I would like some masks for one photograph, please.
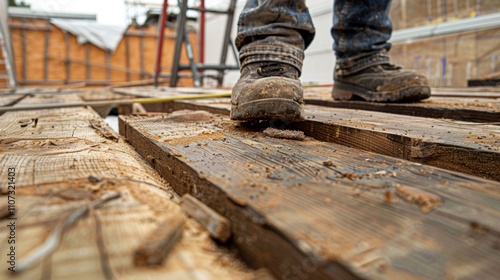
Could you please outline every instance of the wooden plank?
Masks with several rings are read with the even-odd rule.
[[[458,173],[310,139],[303,141],[284,140],[266,137],[258,129],[242,128],[223,116],[200,112],[181,112],[153,117],[121,117],[121,132],[136,149],[172,186],[180,195],[188,193],[230,220],[235,243],[247,261],[257,267],[267,266],[277,278],[320,279],[379,279],[494,278],[499,272],[498,238],[500,211],[500,183]]]
[[[182,88],[160,87],[156,88],[152,86],[144,86],[140,87],[120,88],[113,88],[112,91],[116,93],[121,94],[124,96],[145,97],[164,97],[180,95],[193,94],[193,95],[211,93],[226,93],[230,90],[222,89],[211,89],[189,88]],[[190,103],[182,103],[164,102],[162,103],[157,103],[143,104],[143,107],[149,112],[172,112],[175,110],[179,110],[180,106],[184,106],[188,107]],[[123,106],[119,106],[119,114],[126,115],[133,113],[132,106],[125,105]],[[207,102],[214,105],[218,99],[211,99]],[[214,113],[225,114],[225,109],[218,112],[210,111]],[[229,99],[224,99],[223,103],[227,105]],[[197,108],[196,104],[193,108]],[[189,109],[184,107],[183,107],[183,109]]]
[[[436,91],[436,96],[418,103],[377,103],[357,101],[334,101],[331,97],[331,87],[304,87],[304,97],[307,104],[316,105],[334,108],[338,108],[373,111],[431,118],[445,118],[463,121],[497,123],[500,119],[500,94],[491,90],[485,89],[483,93],[474,93],[467,90],[453,92],[449,89],[440,89]],[[152,87],[145,87],[119,88],[112,90],[118,93],[129,95],[147,97],[161,97],[174,94],[189,93],[227,92],[230,90],[219,89],[177,88],[160,87],[156,88]]]
[[[146,97],[164,97],[173,95],[178,94],[195,94],[218,93],[225,93],[231,91],[228,89],[212,89],[200,88],[178,87],[175,88],[167,87],[141,86],[140,87],[112,88],[113,92],[119,93],[124,95],[128,95]]]
[[[487,123],[480,125],[476,123],[441,119],[433,119],[358,110],[353,110],[306,105],[306,121],[294,124],[293,127],[320,141],[332,142],[350,147],[400,158],[481,177],[488,179],[500,181],[500,127],[493,123]],[[217,100],[177,101],[172,103],[152,104],[144,107],[150,112],[171,112],[181,110],[204,110],[216,114],[229,114],[230,106],[227,100]]]
[[[318,140],[337,143],[351,147],[396,157],[434,166],[478,176],[489,179],[500,181],[500,126],[457,121],[406,116],[402,117],[390,114],[357,110],[333,109],[316,106],[306,106],[307,121],[296,124],[296,128],[301,130]]]
[[[450,97],[435,97],[416,103],[378,103],[358,101],[335,101],[330,97],[331,88],[311,88],[305,90],[305,96],[306,104],[338,108],[373,111],[413,116],[432,118],[443,118],[473,122],[492,122],[497,123],[500,119],[500,97],[494,98],[480,98],[474,97],[468,98],[462,97],[458,98]]]
[[[134,252],[148,241],[163,247],[163,242],[154,243],[153,233],[157,237],[168,230],[168,226],[184,214],[177,203],[179,199],[162,179],[138,157],[137,153],[118,135],[109,128],[91,108],[72,108],[34,111],[9,112],[0,117],[0,178],[7,178],[9,168],[15,168],[16,234],[16,262],[20,262],[46,239],[55,225],[61,222],[68,214],[85,205],[107,191],[121,192],[120,198],[110,201],[80,217],[72,226],[64,231],[60,244],[55,252],[23,273],[16,273],[16,279],[77,279],[86,278],[102,279],[123,278],[136,279],[153,278],[174,279],[252,279],[252,273],[245,271],[245,267],[233,257],[219,250],[199,224],[189,218],[184,226],[182,238],[168,255],[163,265],[155,268],[133,266]],[[21,105],[82,101],[77,95],[36,95],[22,100]],[[5,225],[7,220],[2,220],[0,231],[0,240],[6,240],[10,233]],[[7,205],[7,197],[1,194],[0,209]],[[20,125],[19,120],[36,120],[26,126]],[[7,255],[2,253],[0,260],[3,264],[7,263]],[[227,260],[226,264],[219,262],[221,258]],[[14,279],[6,273],[7,279]]]

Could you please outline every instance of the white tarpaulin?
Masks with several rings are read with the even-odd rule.
[[[103,25],[93,21],[81,20],[55,19],[51,19],[50,22],[59,28],[77,36],[77,40],[79,44],[90,43],[104,50],[114,52],[122,39],[123,35],[127,29],[127,26]]]

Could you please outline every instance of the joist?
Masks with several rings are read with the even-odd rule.
[[[6,267],[8,255],[2,253],[0,261],[3,265],[2,279],[142,279],[148,278],[179,279],[252,279],[252,273],[245,271],[235,258],[217,250],[214,243],[200,225],[191,219],[185,220],[183,211],[176,202],[178,198],[168,186],[137,154],[116,132],[112,131],[92,109],[80,107],[76,108],[9,112],[0,117],[0,178],[7,179],[9,168],[15,169],[16,233],[16,264],[30,264],[26,271],[7,274]],[[18,105],[82,101],[77,95],[37,95],[23,99]],[[41,247],[53,234],[55,228],[65,222],[71,214],[77,220],[63,228],[60,242],[53,253]],[[97,207],[85,207],[99,200],[106,192],[119,193],[119,197],[103,202]],[[28,262],[30,254],[41,250],[47,252],[40,261]],[[0,230],[0,240],[6,240],[10,233],[5,225]],[[7,196],[2,187],[0,209],[7,207]],[[134,266],[134,257],[138,264],[146,264],[146,268]],[[218,262],[222,257],[229,265]],[[179,219],[185,222],[183,226],[178,223]],[[150,264],[159,265],[151,269]],[[8,220],[2,219],[3,226]]]
[[[180,195],[190,194],[229,220],[235,244],[245,259],[255,267],[267,267],[279,279],[432,279],[441,278],[492,279],[500,273],[498,247],[500,228],[498,222],[500,215],[500,183],[446,170],[307,138],[303,141],[286,140],[267,137],[258,129],[243,127],[228,120],[227,116],[215,115],[201,111],[180,111],[169,115],[121,117],[120,131],[150,165],[162,175]]]

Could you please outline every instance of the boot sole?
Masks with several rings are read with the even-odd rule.
[[[281,98],[267,98],[249,102],[239,105],[233,105],[231,109],[231,119],[234,120],[244,121],[278,119],[292,121],[301,121],[305,119],[304,114],[304,105],[292,100]]]
[[[336,81],[333,88],[332,93],[333,99],[338,100],[350,100],[361,99],[366,101],[377,102],[408,102],[417,101],[431,97],[431,92],[430,87],[426,86],[418,86],[408,87],[398,91],[388,92],[372,92],[360,87]]]

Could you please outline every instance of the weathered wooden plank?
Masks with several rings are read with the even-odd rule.
[[[177,88],[165,87],[144,86],[142,87],[114,88],[112,90],[113,92],[126,95],[145,97],[162,97],[182,94],[185,95],[185,94],[220,93],[230,92],[230,89],[219,89],[197,88],[175,87]]]
[[[9,112],[0,117],[0,177],[6,180],[9,168],[15,168],[16,194],[16,262],[21,261],[31,252],[46,240],[54,226],[59,223],[70,213],[87,204],[107,191],[120,192],[120,198],[107,202],[78,219],[75,224],[65,230],[57,250],[23,273],[16,273],[16,279],[142,279],[146,278],[181,279],[211,278],[216,279],[252,279],[252,273],[246,271],[243,265],[230,255],[219,250],[199,224],[189,218],[184,226],[182,238],[168,255],[163,266],[153,268],[133,266],[134,253],[149,240],[155,241],[151,234],[168,231],[167,226],[184,214],[176,202],[178,198],[168,186],[137,154],[122,138],[105,125],[97,114],[91,108],[71,108],[34,111]],[[24,100],[19,104],[70,102],[82,100],[76,95],[36,95]],[[7,274],[6,263],[8,256],[2,253],[0,260],[2,266],[1,279],[11,279],[15,275]],[[1,220],[0,240],[7,240],[9,233],[6,220]],[[0,209],[7,205],[7,197],[2,192]],[[38,120],[22,127],[18,120]],[[222,257],[227,264],[219,262]]]
[[[498,254],[500,206],[500,183],[458,173],[310,139],[303,141],[284,140],[266,137],[258,130],[239,127],[225,117],[202,112],[178,112],[168,116],[144,117],[122,117],[121,132],[137,150],[172,186],[179,194],[189,193],[230,220],[235,243],[248,261],[257,266],[267,266],[278,278],[319,279],[437,279],[454,278],[473,279],[494,278],[500,271]]]
[[[353,110],[306,105],[306,121],[294,124],[293,127],[320,141],[332,142],[350,147],[395,157],[474,175],[493,180],[500,180],[500,127],[494,123],[479,124],[475,123],[442,119],[433,119],[375,112],[371,111]],[[229,114],[230,106],[227,101],[201,100],[197,101],[177,101],[163,106],[167,112],[182,110],[204,110],[216,114]]]
[[[500,88],[495,88],[490,87],[486,88],[478,88],[474,89],[468,88],[432,88],[432,96],[437,97],[450,97],[473,98],[491,98],[496,99],[500,98]]]
[[[335,101],[331,98],[330,89],[315,88],[317,89],[310,89],[305,91],[305,96],[306,104],[323,106],[327,107],[373,111],[413,116],[432,118],[443,118],[473,122],[479,122],[498,123],[500,119],[500,97],[494,98],[480,98],[474,97],[469,98],[463,97],[459,98],[449,97],[435,97],[415,103],[380,103],[357,101]]]
[[[296,124],[296,128],[302,130],[308,135],[322,141],[332,142],[369,151],[448,169],[500,181],[500,126],[440,119],[431,119],[418,117],[404,116],[359,110],[333,109],[316,106],[306,106],[307,121]]]
[[[304,97],[307,104],[338,108],[374,111],[404,115],[425,117],[430,118],[443,118],[473,122],[479,122],[498,123],[500,119],[500,94],[498,90],[480,89],[484,92],[476,92],[466,89],[456,89],[453,91],[444,88],[434,89],[435,95],[429,99],[415,103],[377,103],[357,101],[334,101],[331,97],[331,87],[304,87]],[[229,90],[218,89],[176,88],[169,88],[163,87],[159,88],[149,87],[135,87],[131,88],[125,88],[113,89],[115,92],[126,95],[146,97],[160,97],[191,93],[227,92]],[[171,104],[164,103],[162,104],[149,104],[145,105],[146,110],[160,112],[171,112]],[[131,112],[130,108],[122,106],[121,114],[127,114]]]

